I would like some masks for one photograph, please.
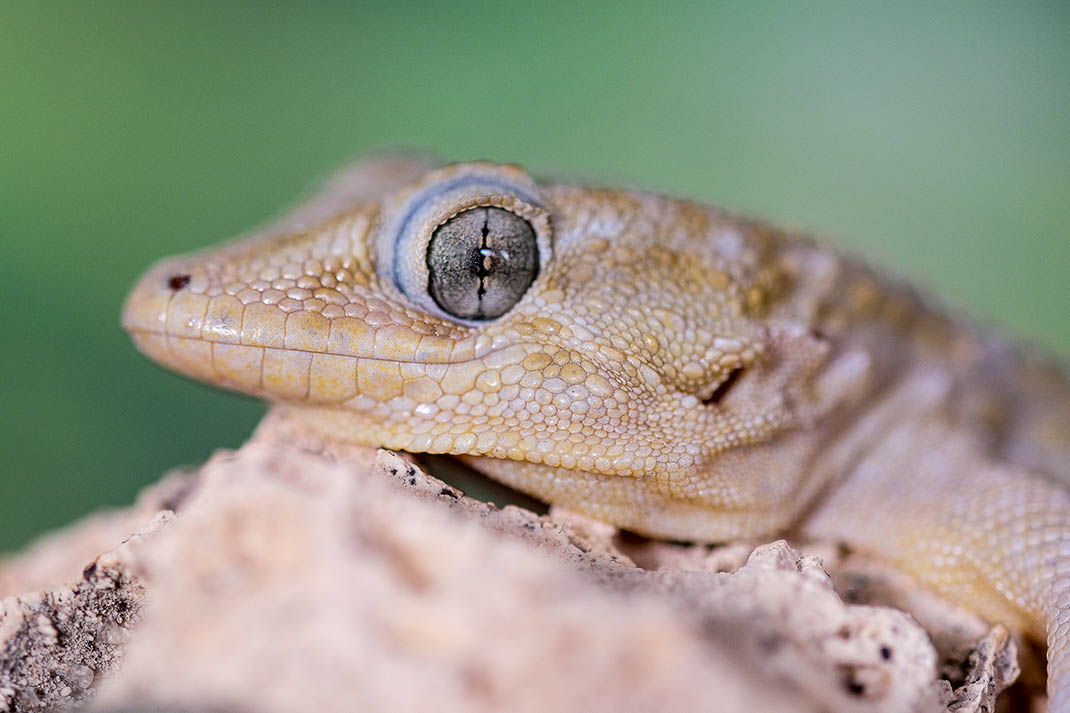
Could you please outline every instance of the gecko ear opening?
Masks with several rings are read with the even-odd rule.
[[[738,366],[731,370],[721,383],[716,387],[710,395],[701,402],[705,405],[713,406],[721,403],[726,396],[742,375],[744,371],[744,366]]]
[[[552,239],[549,215],[531,178],[515,167],[482,163],[453,165],[433,172],[401,193],[393,203],[386,206],[375,237],[376,266],[382,285],[395,287],[404,297],[424,311],[463,325],[476,326],[504,315],[520,301],[544,269],[552,254]]]

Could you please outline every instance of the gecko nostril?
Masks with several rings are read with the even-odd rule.
[[[173,291],[177,291],[189,284],[191,277],[189,274],[177,274],[170,277],[167,284]]]
[[[714,405],[720,402],[727,394],[733,385],[737,382],[743,371],[743,367],[735,367],[717,387],[710,396],[703,401],[703,405]]]

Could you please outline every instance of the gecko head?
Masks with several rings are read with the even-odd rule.
[[[538,184],[517,167],[469,162],[428,171],[362,195],[323,200],[279,229],[194,255],[165,260],[148,271],[128,297],[122,321],[138,348],[160,363],[196,378],[293,406],[335,438],[405,450],[508,458],[605,474],[637,475],[696,465],[725,450],[763,441],[806,420],[791,406],[793,385],[824,359],[824,347],[789,328],[773,328],[760,315],[774,279],[761,273],[763,240],[730,227],[711,209],[647,194]]]

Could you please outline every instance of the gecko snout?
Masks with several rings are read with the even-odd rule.
[[[199,378],[210,375],[205,370],[211,368],[211,356],[206,351],[210,348],[205,339],[204,326],[207,321],[209,297],[204,288],[204,277],[199,277],[186,258],[171,258],[158,263],[141,276],[127,298],[123,308],[121,323],[138,349],[148,357],[169,368]],[[222,337],[227,338],[227,331],[236,341],[240,327],[240,319],[221,327]]]
[[[139,277],[125,302],[122,313],[121,324],[126,331],[132,333],[138,332],[165,333],[168,325],[168,313],[174,297],[187,291],[193,279],[192,271],[182,258],[169,258],[155,264]]]

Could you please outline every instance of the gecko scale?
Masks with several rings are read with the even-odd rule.
[[[704,542],[788,534],[838,539],[882,557],[949,599],[1048,645],[1050,709],[1070,712],[1070,387],[1060,368],[1033,359],[991,335],[959,325],[923,303],[915,293],[812,240],[697,204],[644,193],[538,183],[516,167],[474,162],[438,168],[409,158],[368,160],[344,172],[318,196],[266,232],[196,254],[162,261],[143,276],[127,300],[122,321],[139,349],[162,364],[206,382],[263,397],[297,415],[329,439],[417,452],[454,454],[488,475],[536,497],[649,536]]]

